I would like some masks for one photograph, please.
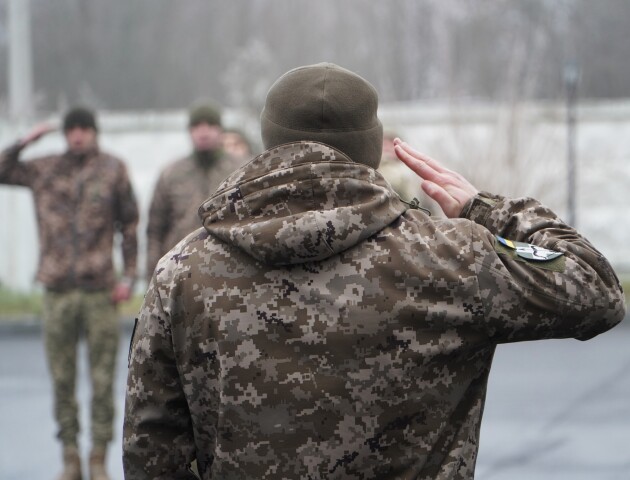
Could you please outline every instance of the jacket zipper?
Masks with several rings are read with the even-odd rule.
[[[71,268],[71,283],[72,288],[77,288],[78,286],[76,266],[80,258],[79,251],[79,238],[78,223],[80,208],[82,202],[84,183],[82,168],[79,173],[78,180],[76,187],[76,196],[74,208],[74,215],[72,225],[73,260]]]

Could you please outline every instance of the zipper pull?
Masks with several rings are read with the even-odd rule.
[[[420,203],[417,197],[414,197],[411,201],[411,202],[404,201],[401,197],[400,199],[404,204],[408,205],[411,209],[420,210],[424,212],[428,215],[431,216],[431,212],[427,209],[423,207],[420,206]]]

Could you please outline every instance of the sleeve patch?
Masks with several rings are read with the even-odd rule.
[[[506,239],[497,235],[496,237],[495,250],[499,253],[507,254],[511,258],[533,264],[541,268],[557,271],[564,271],[564,260],[563,253],[551,250],[535,245],[521,242],[517,242]]]

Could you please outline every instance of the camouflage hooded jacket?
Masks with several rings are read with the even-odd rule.
[[[38,225],[40,250],[39,266],[37,277],[48,289],[61,290],[77,287],[92,290],[111,288],[115,282],[112,255],[114,232],[122,232],[122,251],[124,263],[124,275],[131,282],[136,276],[138,208],[124,163],[111,155],[96,150],[81,158],[68,154],[47,156],[23,162],[19,162],[20,146],[15,146],[0,153],[0,183],[30,187],[33,193]]]
[[[467,205],[462,219],[435,220],[418,210],[407,210],[377,171],[353,162],[332,148],[316,143],[295,143],[267,151],[233,174],[199,210],[205,227],[188,236],[160,261],[142,308],[131,345],[124,430],[124,467],[128,479],[194,478],[186,466],[196,458],[201,478],[236,479],[352,478],[357,479],[468,479],[473,478],[487,379],[497,343],[562,337],[590,338],[618,324],[625,312],[623,294],[611,266],[591,244],[535,200],[479,195]],[[544,262],[522,258],[516,244],[498,241],[496,235],[563,253]]]

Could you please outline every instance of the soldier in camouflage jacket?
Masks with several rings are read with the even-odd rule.
[[[397,141],[396,154],[424,180],[422,189],[441,206],[448,219],[435,219],[404,204],[373,166],[378,164],[378,124],[375,119],[375,92],[363,79],[334,65],[322,64],[290,71],[271,87],[263,115],[263,140],[269,149],[229,177],[199,209],[203,227],[186,237],[160,261],[147,294],[131,344],[124,429],[124,468],[128,479],[194,479],[189,466],[195,459],[201,478],[242,479],[352,478],[361,479],[473,479],[488,374],[497,343],[571,337],[586,340],[612,327],[624,317],[625,305],[620,285],[609,263],[588,241],[536,200],[480,193],[462,177]],[[284,88],[312,106],[311,116],[323,111],[321,137],[306,128],[301,142],[290,137],[304,119],[274,117],[277,111],[288,112],[293,104],[285,105]],[[363,138],[359,144],[334,145],[341,130]],[[344,120],[343,128],[332,128],[341,106],[354,102],[362,106],[337,117]],[[289,143],[274,145],[274,135],[289,124]]]
[[[114,412],[113,383],[119,332],[116,304],[129,298],[136,273],[138,209],[126,168],[122,161],[98,149],[96,120],[93,113],[84,109],[72,109],[64,118],[64,133],[68,148],[63,154],[46,156],[23,162],[19,161],[21,150],[53,129],[48,125],[36,126],[25,138],[0,154],[0,183],[29,187],[33,193],[39,230],[40,258],[37,278],[45,286],[43,329],[49,367],[53,381],[55,417],[59,428],[58,436],[63,445],[64,469],[59,480],[81,480],[81,461],[78,448],[79,414],[75,394],[75,383],[77,364],[77,343],[84,336],[88,345],[92,386],[91,420],[92,448],[90,459],[90,480],[108,480],[105,465],[106,448],[112,437]],[[122,233],[123,278],[117,280],[113,267],[112,254],[114,234]]]
[[[51,155],[24,162],[19,161],[20,153],[29,142],[20,142],[0,153],[0,184],[28,187],[32,190],[38,222],[40,251],[37,278],[47,289],[58,290],[79,287],[92,290],[113,289],[116,282],[112,260],[113,237],[116,232],[122,233],[122,252],[124,263],[123,279],[129,284],[135,279],[137,254],[137,233],[138,209],[124,162],[95,147],[85,155],[78,156],[69,151],[59,155]],[[43,132],[47,133],[47,126],[42,126]]]
[[[195,209],[212,194],[223,180],[237,168],[236,160],[221,150],[222,140],[221,118],[218,110],[210,105],[201,105],[191,110],[189,117],[189,132],[194,150],[189,156],[176,161],[169,165],[161,172],[155,187],[150,207],[147,228],[147,254],[146,273],[149,280],[159,259],[180,240],[192,231],[198,228],[198,219]]]

